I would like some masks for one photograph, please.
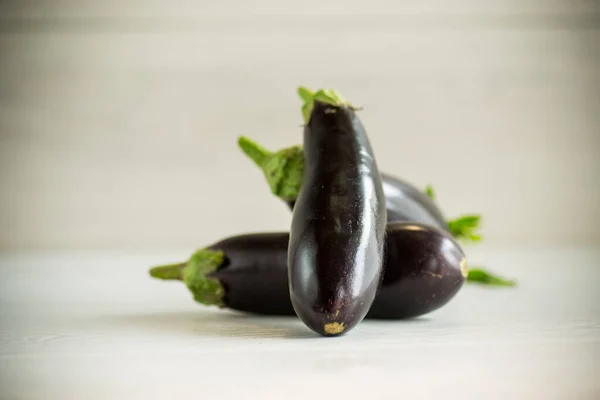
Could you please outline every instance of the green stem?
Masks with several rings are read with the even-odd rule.
[[[238,139],[239,147],[261,170],[273,194],[285,201],[294,201],[297,197],[301,187],[304,173],[304,154],[301,146],[294,146],[282,149],[276,152],[271,152],[249,138],[243,136]]]
[[[173,280],[180,280],[184,282],[192,294],[195,301],[205,305],[214,305],[220,307],[225,307],[225,289],[220,280],[210,275],[220,268],[225,260],[225,256],[222,251],[218,251],[206,249],[200,249],[193,254],[187,262],[157,266],[150,268],[149,272],[151,276],[158,279]]]
[[[476,283],[491,286],[515,287],[517,284],[516,280],[507,279],[489,272],[482,268],[471,268],[468,273],[467,282]]]
[[[183,270],[187,264],[187,261],[182,263],[178,263],[163,265],[152,267],[149,271],[150,276],[158,279],[169,280],[181,280],[182,278],[181,274]]]
[[[273,155],[273,153],[247,137],[243,136],[238,138],[238,144],[242,151],[259,167],[263,169]]]

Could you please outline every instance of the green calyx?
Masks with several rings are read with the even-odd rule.
[[[427,185],[425,189],[425,194],[431,199],[429,200],[435,201],[436,197],[435,192],[432,186],[431,185]]]
[[[218,279],[208,277],[207,275],[217,270],[222,264],[224,260],[224,253],[221,251],[215,251],[202,249],[195,252],[191,257],[183,271],[182,276],[183,280],[197,302],[207,305],[214,305],[220,307],[224,307],[224,303],[223,298],[225,294],[224,288]]]
[[[224,262],[224,252],[202,249],[195,252],[187,262],[183,263],[164,265],[153,267],[149,270],[149,274],[153,277],[158,279],[173,280],[182,280],[191,292],[195,301],[205,305],[214,305],[220,307],[225,307],[224,299],[225,291],[223,286],[219,280],[208,276],[211,273],[217,270]]]
[[[245,136],[241,136],[238,140],[238,144],[240,148],[263,172],[272,193],[278,197],[285,201],[294,201],[298,196],[302,183],[304,172],[304,155],[301,146],[294,146],[282,149],[276,152],[269,151],[257,143]]]
[[[303,103],[302,108],[301,108],[304,121],[307,125],[309,123],[315,102],[326,104],[337,107],[347,106],[352,108],[352,105],[339,93],[330,89],[321,89],[315,92],[314,92],[307,88],[302,86],[298,88],[297,92]]]
[[[513,287],[517,285],[517,283],[515,280],[507,279],[491,273],[481,268],[472,268],[468,270],[467,282],[476,283],[491,286]]]

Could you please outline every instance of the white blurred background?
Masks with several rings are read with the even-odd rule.
[[[537,245],[600,243],[600,1],[583,0],[420,0],[324,1],[238,0],[12,1],[0,1],[0,248],[6,250],[35,249],[98,249],[193,248],[242,231],[288,230],[291,213],[271,195],[261,173],[237,150],[236,138],[244,133],[273,149],[301,142],[300,102],[295,93],[297,85],[335,88],[364,109],[360,114],[367,128],[381,169],[419,185],[433,184],[440,205],[449,217],[477,211],[483,215],[486,243]]]

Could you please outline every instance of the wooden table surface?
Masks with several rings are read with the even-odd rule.
[[[340,399],[344,398],[371,399],[600,399],[600,250],[589,248],[496,248],[472,250],[477,260],[484,260],[488,267],[519,280],[518,289],[491,289],[468,284],[449,305],[420,319],[399,322],[365,321],[346,336],[335,338],[318,338],[294,318],[259,318],[226,311],[205,308],[194,303],[182,283],[155,281],[146,274],[147,266],[188,256],[185,252],[153,254],[91,253],[5,254],[0,257],[0,399],[171,399],[175,398],[224,399]]]

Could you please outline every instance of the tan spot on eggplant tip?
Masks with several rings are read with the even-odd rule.
[[[324,325],[324,332],[331,335],[338,334],[342,332],[343,332],[344,328],[345,328],[343,323],[333,322]]]
[[[468,274],[468,266],[467,259],[465,258],[463,258],[460,263],[460,269],[462,276],[466,278]]]

